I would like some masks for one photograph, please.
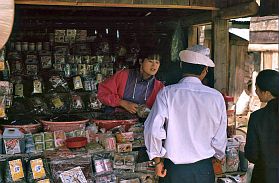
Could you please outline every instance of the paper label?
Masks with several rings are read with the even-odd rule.
[[[41,158],[38,159],[32,160],[31,159],[30,163],[33,175],[34,180],[35,179],[39,179],[42,178],[46,176],[45,170],[43,164],[43,162]]]
[[[9,161],[10,173],[11,171],[12,179],[13,181],[17,181],[24,177],[23,169],[22,165],[22,161],[20,159],[16,159],[16,160]]]

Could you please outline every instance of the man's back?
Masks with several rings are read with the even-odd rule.
[[[177,164],[193,163],[200,160],[212,157],[215,153],[215,149],[222,149],[226,147],[224,141],[220,142],[218,140],[218,136],[223,136],[226,131],[226,117],[225,104],[222,95],[214,89],[204,86],[198,78],[194,77],[186,77],[177,84],[166,87],[158,97],[162,96],[165,100],[167,106],[166,115],[168,120],[166,124],[166,129],[167,137],[164,144],[167,152],[165,156]],[[220,154],[221,157],[224,154]]]

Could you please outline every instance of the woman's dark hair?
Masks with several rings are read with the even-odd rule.
[[[142,50],[139,55],[139,58],[143,60],[142,61],[147,58],[148,59],[155,60],[159,60],[160,62],[161,58],[161,55],[157,50],[155,51],[151,49],[147,49],[149,50]]]
[[[269,91],[274,97],[278,97],[279,95],[279,72],[275,71],[276,70],[266,69],[268,70],[263,70],[260,72],[259,73],[256,79],[256,84],[261,91]]]
[[[183,74],[188,74],[199,75],[201,74],[203,70],[206,66],[197,64],[193,64],[184,62],[181,62],[181,70]]]

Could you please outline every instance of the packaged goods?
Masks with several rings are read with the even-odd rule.
[[[4,130],[3,137],[5,150],[6,154],[10,154],[23,153],[25,152],[25,145],[24,134],[16,128],[7,128]]]

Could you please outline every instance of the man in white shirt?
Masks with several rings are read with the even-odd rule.
[[[202,45],[196,45],[180,52],[181,68],[184,74],[184,78],[179,81],[179,83],[165,87],[158,94],[156,100],[148,117],[145,122],[144,137],[148,155],[150,159],[155,161],[155,171],[156,175],[160,176],[160,182],[169,183],[215,183],[215,178],[212,163],[212,156],[221,160],[224,157],[227,138],[226,130],[227,126],[227,119],[225,103],[221,93],[214,89],[203,85],[202,82],[208,71],[208,67],[215,67],[213,61],[209,58],[210,50]]]

